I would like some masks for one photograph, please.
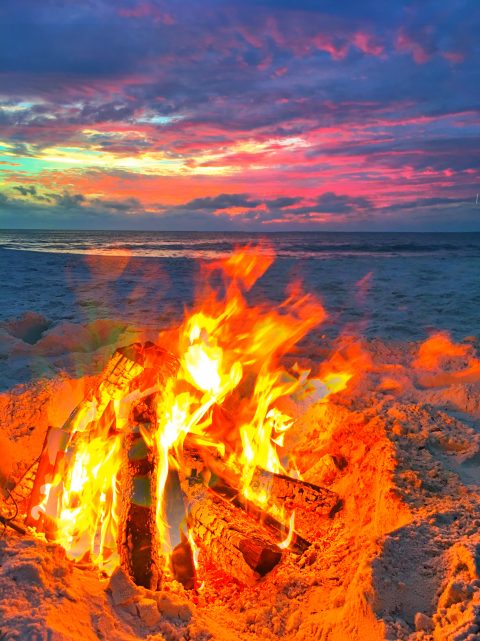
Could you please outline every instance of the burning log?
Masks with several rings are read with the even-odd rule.
[[[49,428],[39,461],[26,513],[26,525],[34,527],[39,531],[43,530],[44,515],[47,510],[46,504],[48,488],[53,482],[55,474],[64,455],[74,432],[85,430],[89,424],[100,419],[109,403],[112,399],[125,392],[133,378],[139,375],[143,370],[140,344],[135,344],[127,348],[117,349],[105,368],[97,387],[91,390],[75,408],[65,422],[62,428]]]
[[[151,342],[146,342],[145,344],[135,343],[116,350],[104,369],[98,384],[73,411],[62,428],[70,432],[85,431],[91,423],[98,423],[112,400],[122,400],[129,391],[132,381],[149,371],[155,372],[151,379],[160,378],[165,379],[169,376],[174,376],[178,368],[178,362],[173,355]]]
[[[295,509],[295,527],[296,535],[301,539],[312,542],[315,538],[318,529],[317,522],[319,518],[332,518],[336,512],[340,510],[343,504],[341,499],[334,491],[297,479],[256,468],[253,475],[249,486],[253,495],[267,498],[269,506],[286,509],[290,515]],[[240,495],[239,490],[241,486],[241,477],[236,471],[226,465],[223,459],[202,445],[190,443],[186,444],[188,462],[199,471],[206,468],[218,477],[222,483],[237,491],[237,501],[246,505],[250,503]]]
[[[143,347],[138,342],[126,347],[117,349],[103,371],[98,385],[90,390],[84,399],[74,409],[62,427],[67,432],[85,431],[92,422],[99,421],[111,400],[122,398],[128,391],[131,381],[143,372],[145,359]]]
[[[147,401],[136,406],[133,412],[135,424],[124,436],[123,461],[120,477],[118,481],[121,488],[117,543],[121,566],[136,584],[156,590],[161,577],[160,558],[158,552],[160,544],[157,538],[156,515],[156,474],[154,454],[145,442],[142,432],[150,430],[156,419],[155,411],[152,407],[152,400],[151,396]]]
[[[252,518],[263,525],[271,534],[276,540],[280,541],[286,538],[286,526],[274,517],[263,510],[234,489],[227,485],[217,485],[212,488],[215,493],[228,500],[233,505],[244,510]],[[302,537],[292,528],[291,535],[291,540],[287,549],[296,554],[302,554],[310,547],[311,542]]]
[[[273,541],[269,534],[251,520],[242,512],[231,505],[195,479],[188,479],[182,485],[186,498],[188,528],[196,544],[202,548],[212,563],[228,574],[249,585],[253,584],[273,569],[281,561],[282,551]]]
[[[202,475],[205,482],[210,481],[212,469],[217,478],[211,488],[214,492],[228,501],[234,506],[243,510],[253,519],[263,525],[278,542],[286,537],[286,524],[279,521],[272,515],[246,498],[239,490],[240,477],[224,464],[220,458],[215,456],[204,448],[200,449],[192,443],[192,439],[186,439],[183,450],[183,463],[192,475]],[[312,544],[292,528],[291,535],[291,541],[288,547],[293,553],[302,554]]]
[[[325,488],[297,479],[292,478],[285,475],[273,473],[256,467],[250,485],[255,494],[268,496],[271,503],[275,505],[284,505],[289,512],[295,510],[297,529],[302,530],[308,530],[311,526],[311,516],[324,516],[330,518],[341,509],[343,503],[339,496],[334,492]]]
[[[159,585],[162,573],[159,536],[156,520],[157,502],[160,498],[156,496],[157,472],[157,462],[155,458],[155,450],[145,440],[146,435],[151,434],[155,431],[157,422],[156,407],[156,395],[152,394],[135,405],[132,411],[131,423],[124,432],[123,461],[118,482],[121,489],[120,509],[117,542],[121,566],[136,584],[155,590]],[[163,383],[177,372],[178,363],[172,355],[148,342],[141,351],[143,371],[142,375],[150,382],[160,379]],[[135,345],[135,353],[138,361],[138,351]]]
[[[268,497],[268,504],[275,506],[283,506],[289,514],[295,513],[294,519],[295,530],[308,540],[313,541],[318,537],[319,525],[319,519],[332,518],[342,507],[344,501],[334,492],[325,488],[280,474],[273,473],[256,467],[249,487],[252,489],[254,495]]]

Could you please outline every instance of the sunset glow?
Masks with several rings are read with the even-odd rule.
[[[270,230],[297,229],[391,230],[478,229],[478,70],[478,19],[473,2],[403,3],[381,7],[373,2],[359,3],[267,2],[261,3],[207,2],[165,3],[158,0],[95,0],[86,4],[5,0],[0,7],[0,39],[3,53],[0,75],[0,227]]]

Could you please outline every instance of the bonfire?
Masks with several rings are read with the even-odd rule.
[[[2,397],[4,418],[17,408],[7,432],[23,446],[30,440],[29,459],[19,457],[6,483],[1,517],[5,530],[1,548],[3,605],[2,639],[193,639],[223,638],[364,640],[399,639],[476,639],[480,633],[480,507],[478,489],[479,435],[467,419],[478,414],[479,361],[472,343],[456,344],[443,332],[410,351],[343,336],[319,358],[310,358],[308,337],[328,316],[320,301],[293,282],[281,304],[249,305],[247,293],[273,263],[272,253],[244,246],[224,260],[204,265],[196,304],[184,314],[182,322],[159,333],[154,339],[119,346],[98,375],[79,381],[59,380],[48,386],[48,398],[28,435],[23,432],[25,413],[38,414],[40,387]],[[18,606],[33,599],[40,615],[22,615]]]

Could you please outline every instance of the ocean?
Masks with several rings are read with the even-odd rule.
[[[226,256],[238,245],[257,243],[275,251],[278,260],[251,293],[252,300],[270,300],[275,304],[284,297],[287,285],[294,278],[303,279],[305,290],[315,292],[323,301],[330,315],[324,331],[334,333],[357,328],[364,336],[408,340],[423,338],[434,328],[448,330],[458,337],[480,333],[480,233],[460,234],[438,233],[279,233],[269,234],[161,232],[0,231],[1,321],[14,319],[29,311],[39,312],[55,324],[65,320],[82,323],[97,318],[120,318],[134,324],[159,325],[168,316],[182,313],[183,307],[192,303],[199,262]]]
[[[274,306],[285,298],[289,283],[300,278],[305,290],[316,294],[327,308],[328,318],[318,329],[318,336],[329,339],[347,333],[390,341],[424,340],[433,330],[448,330],[456,340],[480,334],[480,233],[275,233],[271,234],[142,232],[0,231],[1,304],[0,309],[0,366],[7,379],[6,362],[13,363],[11,334],[16,336],[15,350],[25,355],[20,339],[26,339],[17,330],[26,314],[35,314],[40,319],[29,335],[27,343],[32,344],[64,324],[71,333],[72,324],[85,325],[99,319],[114,319],[133,326],[160,329],[183,315],[184,308],[192,303],[196,287],[200,281],[199,262],[226,256],[237,246],[252,243],[266,244],[276,255],[276,262],[247,295],[252,303],[269,301]],[[19,380],[28,379],[32,364],[28,359]]]
[[[11,320],[29,311],[40,313],[54,323],[63,321],[88,322],[95,318],[120,318],[134,324],[158,325],[166,317],[179,313],[192,302],[200,261],[226,257],[235,247],[249,243],[264,243],[276,253],[277,261],[251,292],[252,302],[270,300],[275,304],[283,299],[289,282],[300,277],[306,290],[318,294],[330,314],[326,330],[336,333],[358,324],[365,336],[404,340],[421,338],[434,328],[448,330],[458,337],[480,334],[480,233],[461,234],[437,233],[278,233],[273,234],[150,232],[0,231],[0,254],[1,292],[0,321]]]

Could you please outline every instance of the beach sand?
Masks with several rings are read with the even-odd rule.
[[[320,403],[313,397],[301,402],[288,401],[296,421],[286,437],[286,449],[294,452],[303,479],[334,489],[344,500],[344,507],[332,521],[322,524],[319,538],[302,556],[289,555],[258,585],[249,588],[210,574],[203,590],[193,595],[175,583],[157,594],[132,585],[119,573],[113,579],[101,578],[94,568],[78,567],[65,558],[63,548],[28,534],[22,537],[7,529],[0,538],[0,638],[4,641],[71,641],[148,639],[152,641],[260,640],[331,641],[476,641],[480,636],[480,363],[474,338],[446,352],[418,342],[389,342],[378,339],[358,341],[344,336],[331,343],[308,339],[295,358],[315,362],[343,358],[354,364],[356,373],[345,390]],[[0,395],[0,477],[3,487],[13,484],[40,453],[47,426],[61,424],[117,346],[146,335],[121,323],[96,321],[73,335],[64,328],[38,342],[60,370],[75,350],[75,373],[69,365],[63,373],[18,386]]]

